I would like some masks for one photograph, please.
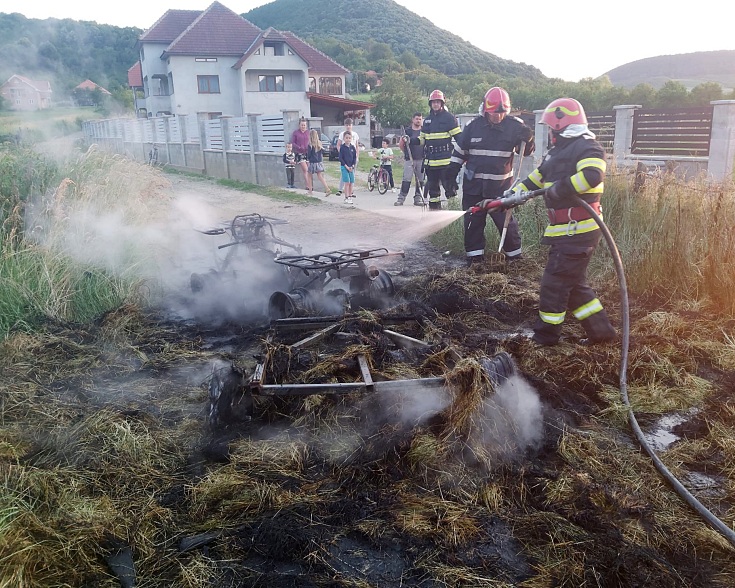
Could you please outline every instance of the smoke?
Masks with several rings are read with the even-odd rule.
[[[543,439],[543,414],[541,401],[536,391],[519,375],[513,375],[498,386],[496,393],[483,402],[474,428],[471,433],[470,444],[482,447],[489,458],[491,466],[495,461],[509,462],[523,458],[529,450],[537,450]]]
[[[347,426],[338,428],[332,426],[317,433],[312,442],[335,463],[373,461],[408,443],[413,436],[433,419],[451,412],[446,410],[455,400],[445,387],[423,386],[418,382],[407,382],[403,390],[371,393],[356,404],[345,408],[345,413],[338,416]],[[496,388],[495,393],[484,399],[470,419],[472,424],[466,436],[458,443],[445,439],[449,457],[455,466],[460,460],[468,467],[485,472],[504,464],[518,461],[539,448],[543,440],[543,407],[536,391],[519,375],[513,375]],[[442,427],[451,430],[452,423],[443,423]]]

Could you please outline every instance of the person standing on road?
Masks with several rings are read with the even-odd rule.
[[[344,204],[350,206],[354,206],[353,193],[353,187],[355,179],[354,171],[357,163],[357,154],[355,146],[352,143],[352,133],[346,130],[343,134],[343,142],[340,148],[339,160],[341,167],[341,175],[344,192]]]
[[[388,176],[388,182],[392,192],[395,192],[395,187],[394,183],[392,161],[394,157],[393,150],[389,147],[389,143],[387,139],[382,139],[382,147],[378,150],[376,158],[380,160],[380,167],[386,171]]]
[[[311,192],[312,188],[311,179],[308,173],[308,158],[309,132],[307,128],[307,123],[306,119],[302,117],[299,122],[299,128],[292,132],[291,141],[296,158],[296,165],[301,169],[304,179],[307,191]]]
[[[423,198],[422,194],[423,186],[422,177],[423,173],[424,153],[424,148],[419,139],[423,122],[423,115],[416,111],[413,115],[410,128],[404,130],[405,134],[399,141],[399,146],[404,155],[404,164],[403,173],[399,195],[394,205],[397,206],[402,206],[407,196],[411,186],[411,182],[415,177],[414,205],[419,206],[423,206]]]
[[[513,163],[515,155],[529,156],[535,149],[533,131],[519,118],[509,115],[512,106],[507,91],[499,87],[493,87],[486,92],[482,107],[482,116],[472,119],[456,139],[456,144],[447,174],[455,178],[464,164],[464,176],[462,180],[462,208],[466,211],[475,206],[483,199],[498,199],[511,187],[513,180]],[[486,242],[485,235],[486,220],[488,213],[484,208],[477,212],[464,215],[464,243],[468,264],[483,262]],[[510,211],[495,209],[489,215],[502,235],[506,214],[510,214],[503,249],[508,263],[521,258],[521,237],[517,222]]]
[[[344,130],[339,134],[337,144],[337,150],[339,153],[344,138],[344,134],[348,131],[351,135],[351,142],[355,149],[357,158],[355,165],[355,170],[357,167],[357,161],[359,161],[359,155],[360,151],[359,142],[359,134],[353,131],[353,119],[348,117],[344,121]],[[343,180],[340,180],[339,188],[335,195],[339,196],[342,195],[344,186]]]
[[[540,345],[547,346],[558,344],[567,309],[579,320],[587,336],[580,344],[592,344],[613,341],[616,337],[616,332],[595,292],[587,283],[587,267],[601,237],[600,228],[584,207],[578,204],[577,196],[586,202],[602,217],[600,202],[604,189],[606,162],[604,149],[588,127],[586,115],[582,106],[576,99],[561,98],[551,102],[544,111],[541,122],[548,125],[552,146],[540,165],[517,186],[519,190],[547,188],[544,198],[549,218],[541,243],[550,246],[547,263],[541,281],[539,301],[539,317],[534,326],[533,341]]]
[[[456,172],[453,177],[448,172],[452,150],[452,138],[461,132],[456,119],[445,107],[445,98],[443,92],[437,89],[432,92],[429,98],[430,112],[424,120],[420,134],[420,141],[424,148],[425,158],[424,162],[427,179],[427,187],[429,195],[429,210],[441,210],[441,187],[443,184],[446,197],[451,198],[457,195]]]
[[[286,143],[285,148],[285,152],[282,158],[285,168],[287,180],[287,188],[295,188],[294,180],[296,157],[293,148],[292,143]]]
[[[319,136],[319,132],[315,129],[311,129],[310,134],[310,143],[308,149],[308,170],[310,178],[310,184],[313,189],[313,176],[316,175],[324,187],[325,195],[329,196],[331,192],[324,176],[323,153],[323,146]],[[309,190],[309,196],[313,192]]]

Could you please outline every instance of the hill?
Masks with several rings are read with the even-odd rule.
[[[18,13],[0,13],[0,52],[4,58],[0,61],[0,80],[4,83],[12,74],[20,74],[33,79],[48,79],[52,84],[55,101],[63,100],[77,84],[88,79],[110,90],[127,84],[127,71],[138,58],[136,43],[141,30],[133,27],[120,27],[70,19],[29,19]]]
[[[707,82],[717,82],[726,90],[735,88],[735,50],[723,50],[721,51],[697,52],[682,54],[660,56],[642,59],[619,66],[606,73],[613,85],[628,88],[632,88],[641,83],[647,83],[659,89],[668,81],[678,81],[690,89],[699,84]]]
[[[407,51],[413,53],[419,61],[447,75],[484,72],[513,77],[522,77],[532,79],[544,79],[543,74],[536,67],[511,61],[481,50],[458,36],[436,26],[430,21],[389,0],[362,0],[357,4],[352,0],[278,0],[254,9],[242,15],[258,27],[290,31],[320,47],[319,38],[333,38],[363,48],[376,41],[389,45],[395,55],[399,56]]]

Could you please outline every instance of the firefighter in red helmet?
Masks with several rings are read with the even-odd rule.
[[[530,155],[535,149],[533,131],[519,118],[509,115],[511,108],[510,98],[507,91],[499,87],[493,87],[488,90],[484,97],[480,116],[468,123],[456,140],[456,146],[452,154],[449,173],[456,175],[464,164],[464,176],[462,182],[462,208],[467,211],[482,201],[499,198],[513,184],[513,162],[516,154]],[[473,214],[466,214],[464,218],[464,242],[468,265],[484,260],[486,218],[488,213],[500,232],[503,228],[506,212],[498,208],[489,213],[484,209]],[[521,238],[516,219],[511,214],[503,247],[507,261],[514,261],[521,256]]]
[[[419,138],[420,143],[424,145],[424,165],[426,176],[425,190],[428,191],[429,210],[441,210],[441,187],[443,185],[447,199],[456,196],[457,189],[456,180],[456,173],[452,176],[448,171],[452,149],[452,138],[461,132],[456,119],[446,108],[446,102],[443,92],[437,89],[430,94],[429,99],[430,112],[424,119]]]
[[[596,293],[587,283],[587,267],[601,236],[600,228],[584,207],[578,205],[575,195],[584,200],[602,217],[600,201],[603,192],[606,163],[604,150],[588,127],[587,120],[583,107],[578,101],[570,98],[561,98],[551,102],[544,111],[541,122],[549,127],[552,146],[540,165],[517,187],[524,190],[546,188],[544,198],[549,218],[541,243],[550,246],[548,258],[541,282],[539,302],[539,316],[534,327],[533,341],[541,345],[554,345],[559,341],[567,310],[581,322],[587,337],[579,342],[586,344],[603,343],[616,339],[616,333]]]

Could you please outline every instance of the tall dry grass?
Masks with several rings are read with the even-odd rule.
[[[682,300],[705,304],[724,316],[735,317],[735,275],[730,261],[735,254],[735,188],[732,184],[712,184],[702,177],[684,180],[670,173],[652,175],[638,194],[633,191],[633,175],[612,168],[607,180],[603,198],[604,220],[611,232],[622,259],[631,293],[651,296],[666,301]],[[524,255],[541,261],[545,259],[546,248],[540,245],[540,238],[547,223],[543,199],[537,198],[513,211],[520,225],[523,241]],[[436,246],[460,255],[464,252],[462,223],[461,219],[432,236],[432,241]],[[594,281],[614,278],[614,267],[607,245],[602,241],[591,266],[591,277]],[[497,251],[498,231],[488,217],[486,252]],[[458,208],[458,203],[450,202],[451,207]]]
[[[141,267],[149,255],[145,243],[124,237],[139,227],[143,227],[165,202],[162,188],[168,183],[157,170],[93,148],[58,165],[31,151],[11,148],[0,153],[0,297],[0,338],[17,329],[31,330],[43,320],[85,322],[138,296],[141,282]]]

